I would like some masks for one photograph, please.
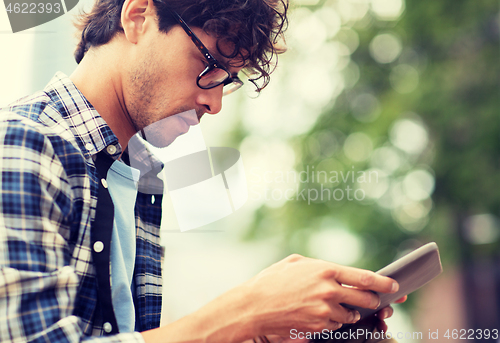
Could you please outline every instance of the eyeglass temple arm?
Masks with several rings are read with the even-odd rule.
[[[205,47],[201,41],[194,33],[187,24],[178,13],[171,9],[167,7],[167,9],[170,13],[177,21],[185,31],[200,51],[202,52],[209,63],[214,63],[216,62],[215,58],[211,55],[207,48]],[[161,0],[153,0],[156,2],[161,3]]]

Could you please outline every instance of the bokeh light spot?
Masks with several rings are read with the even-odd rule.
[[[386,173],[391,174],[400,168],[403,163],[403,159],[400,152],[396,149],[392,147],[388,146],[389,147],[382,147],[375,150],[372,154],[370,162],[373,167],[383,169]]]
[[[352,114],[358,121],[363,122],[372,122],[378,118],[381,112],[380,104],[377,98],[372,94],[368,93],[364,93],[355,97],[351,102],[351,106]]]
[[[419,119],[401,119],[394,123],[390,131],[390,140],[393,145],[405,152],[409,154],[419,154],[425,149],[428,143],[428,132]]]
[[[369,45],[369,52],[373,59],[379,63],[384,64],[390,63],[397,59],[401,53],[402,49],[402,43],[398,37],[391,33],[385,33],[377,35],[373,38]]]
[[[333,262],[344,265],[352,265],[360,258],[363,248],[361,240],[354,234],[343,228],[325,228],[311,235],[309,239],[308,246],[311,256],[317,258]]]
[[[477,245],[494,243],[499,239],[500,235],[499,221],[498,218],[490,214],[480,214],[468,217],[465,221],[465,228],[464,235],[467,241],[473,244]]]
[[[412,171],[406,175],[403,181],[403,189],[406,196],[411,199],[416,201],[423,200],[429,198],[434,190],[435,182],[434,176],[430,174],[427,170],[420,169]]]
[[[373,149],[373,144],[371,139],[365,134],[361,132],[353,133],[347,137],[344,143],[344,152],[347,157],[353,161],[357,162],[366,160],[370,155]]]
[[[381,20],[391,21],[396,20],[400,17],[403,12],[405,8],[405,4],[404,0],[371,0],[371,9],[377,18]]]

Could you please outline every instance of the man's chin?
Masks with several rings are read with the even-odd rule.
[[[198,124],[197,116],[195,110],[190,110],[192,111],[183,112],[179,114],[173,115],[163,119],[148,126],[141,131],[142,138],[152,145],[158,148],[163,148],[169,145],[178,137],[187,133],[191,126]]]

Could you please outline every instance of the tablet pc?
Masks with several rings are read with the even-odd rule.
[[[394,302],[404,296],[418,289],[426,284],[439,275],[442,271],[442,267],[440,259],[437,243],[431,242],[417,249],[402,257],[378,271],[378,274],[390,277],[399,283],[399,291],[393,294],[374,292],[380,296],[381,301],[380,306],[376,309],[368,309],[345,304],[341,304],[345,307],[359,311],[362,319],[378,311]]]

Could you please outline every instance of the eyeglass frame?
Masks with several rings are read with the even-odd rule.
[[[205,46],[188,25],[177,12],[167,7],[167,9],[170,13],[177,21],[201,53],[202,53],[208,64],[208,66],[198,75],[196,83],[199,88],[204,89],[211,89],[217,87],[221,85],[225,86],[235,82],[240,85],[228,92],[223,92],[223,95],[227,95],[239,89],[243,85],[243,81],[237,76],[233,76],[209,51],[207,47]],[[200,81],[203,76],[209,73],[212,69],[220,69],[226,72],[228,76],[226,79],[221,82],[208,87],[200,85]],[[161,2],[161,0],[153,0],[156,2]]]

